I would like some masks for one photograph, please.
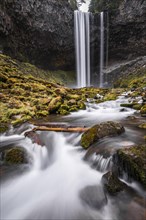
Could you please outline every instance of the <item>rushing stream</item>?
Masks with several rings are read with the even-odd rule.
[[[130,189],[128,193],[123,192],[114,197],[111,197],[105,194],[101,179],[103,175],[112,165],[111,160],[113,152],[120,147],[131,145],[141,142],[144,135],[141,129],[136,129],[135,125],[128,123],[127,117],[133,114],[134,110],[120,107],[120,103],[127,102],[126,98],[120,97],[118,100],[101,103],[102,104],[87,103],[87,109],[83,111],[79,111],[68,116],[51,118],[53,122],[61,121],[72,124],[90,126],[94,124],[109,120],[120,121],[125,125],[126,132],[118,137],[114,137],[104,138],[90,150],[88,156],[79,143],[81,135],[76,134],[49,132],[38,132],[39,136],[43,143],[43,147],[32,142],[29,138],[24,136],[24,132],[33,127],[32,125],[22,126],[16,129],[11,129],[9,133],[1,135],[1,147],[13,146],[20,146],[27,150],[29,157],[29,164],[18,167],[13,166],[12,170],[7,170],[7,175],[2,175],[1,188],[1,220],[51,220],[79,220],[83,219],[106,220],[144,220],[144,208],[142,203],[145,193],[137,183],[128,183]]]

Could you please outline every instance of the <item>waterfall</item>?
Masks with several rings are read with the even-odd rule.
[[[74,14],[74,18],[75,34],[75,38],[76,56],[76,62],[77,80],[77,86],[79,87],[83,87],[90,86],[90,23],[89,19],[90,17],[90,13],[88,12],[75,11]]]
[[[104,14],[102,11],[100,14],[100,84],[99,82],[100,87],[103,87],[103,74],[104,60]]]
[[[92,22],[90,26],[90,18],[92,14],[88,12],[78,11],[76,10],[74,13],[74,21],[75,39],[76,59],[77,84],[78,87],[83,87],[90,86],[92,82],[94,85],[96,80],[97,79],[92,80],[93,76],[91,78],[91,73],[90,66],[91,68],[90,57],[90,29],[92,29]],[[108,83],[103,81],[107,81],[106,76],[104,78],[104,68],[107,68],[108,64],[108,33],[109,29],[108,22],[109,24],[108,17],[108,12],[101,12],[99,18],[100,19],[99,26],[100,34],[99,32],[99,37],[100,39],[98,45],[99,43],[99,52],[97,49],[97,54],[99,53],[100,60],[99,61],[99,87],[103,87],[103,86]],[[93,31],[94,33],[94,27],[91,32]],[[93,61],[92,64],[93,66]]]

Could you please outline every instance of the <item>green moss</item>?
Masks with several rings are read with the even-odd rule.
[[[6,151],[5,156],[5,162],[9,164],[19,164],[26,163],[26,154],[25,150],[19,147],[15,147],[15,148],[10,149]]]
[[[138,110],[140,110],[142,106],[141,104],[134,104],[133,107],[133,109]]]
[[[46,117],[49,113],[49,112],[44,110],[42,111],[38,111],[37,113],[37,117]]]
[[[142,116],[145,115],[146,115],[146,104],[141,108],[140,112]]]
[[[5,83],[6,81],[7,83],[8,77],[7,76],[1,73],[0,74],[0,81]]]
[[[83,134],[81,138],[81,146],[85,148],[86,149],[93,143],[98,139],[97,136],[97,128],[98,127],[94,126],[93,127]]]
[[[74,94],[67,94],[67,97],[68,99],[72,99],[77,100],[77,101],[81,99],[82,98],[78,95]]]
[[[143,123],[138,126],[141,128],[146,129],[146,123]]]
[[[32,119],[32,117],[28,115],[24,115],[24,116],[15,120],[11,121],[12,125],[17,126],[15,125],[21,124]]]
[[[86,149],[91,146],[91,145],[99,140],[99,139],[107,136],[116,135],[123,133],[125,131],[123,126],[120,124],[115,122],[109,121],[107,122],[105,122],[95,125],[89,129],[82,135],[81,140],[81,146]]]
[[[118,96],[114,93],[109,93],[105,95],[104,100],[105,101],[115,100],[117,97]]]
[[[56,112],[59,113],[61,115],[68,115],[69,113],[69,111],[65,109],[61,109],[63,108],[60,109]]]
[[[125,170],[124,171],[128,172],[128,175],[138,181],[145,187],[146,187],[146,166],[145,161],[146,149],[146,145],[138,145],[140,146],[135,146],[128,148],[121,149],[117,151],[118,161],[120,167],[123,166],[121,167]]]
[[[49,102],[48,110],[50,113],[54,113],[58,110],[62,103],[62,99],[59,95],[58,97],[52,99],[50,103]]]
[[[69,112],[74,112],[78,111],[77,105],[75,105],[69,108]]]
[[[3,133],[7,131],[8,130],[8,126],[4,124],[1,124],[0,127],[0,133]]]
[[[127,88],[135,88],[135,89],[139,88],[141,89],[146,86],[146,68],[144,67],[139,67],[133,70],[123,77],[122,77],[114,82],[114,87]]]
[[[78,101],[77,104],[79,107],[79,109],[81,109],[85,110],[86,108],[86,106],[84,102],[80,101]]]
[[[135,104],[131,103],[124,103],[119,105],[122,107],[133,108],[133,105]]]

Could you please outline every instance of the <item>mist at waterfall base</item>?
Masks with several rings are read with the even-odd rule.
[[[94,153],[91,157],[85,159],[86,152],[81,147],[79,143],[81,136],[80,134],[76,134],[48,132],[37,132],[40,138],[43,143],[43,147],[34,143],[28,138],[23,135],[25,131],[30,129],[34,126],[29,124],[11,130],[7,133],[1,136],[1,147],[14,146],[19,146],[27,150],[29,163],[27,165],[13,166],[6,176],[2,174],[1,187],[1,219],[6,220],[52,220],[80,220],[85,219],[102,220],[130,220],[128,219],[139,220],[144,208],[138,203],[138,199],[143,199],[144,193],[140,187],[135,183],[129,184],[133,189],[132,193],[124,192],[120,193],[115,197],[109,197],[104,191],[103,184],[101,180],[104,173],[106,173],[112,167],[111,159],[113,150],[125,146],[138,142],[143,134],[134,131],[131,127],[127,127],[125,133],[119,137],[106,138],[100,141],[97,147],[99,153]],[[112,101],[99,104],[95,104],[89,103],[86,110],[71,114],[71,116],[65,116],[60,119],[68,124],[72,120],[76,123],[92,125],[98,122],[106,120],[120,120],[124,121],[126,117],[131,115],[134,112],[131,108],[124,112],[120,112],[120,103],[128,101],[121,97],[116,101]],[[103,150],[108,149],[109,153],[104,156]]]
[[[81,11],[76,10],[75,12],[74,10],[74,29],[75,35],[76,63],[77,83],[77,87],[89,87],[92,85],[102,87],[100,88],[107,86],[106,74],[103,72],[105,72],[105,68],[107,68],[108,62],[108,12],[102,12],[98,14],[93,15],[92,13],[88,12]],[[93,35],[98,35],[96,40],[98,45],[97,47],[96,45],[96,50],[95,52],[93,41]],[[95,62],[95,53],[98,54],[99,60],[98,58]],[[95,18],[93,17],[96,17],[97,22],[94,22]],[[98,29],[98,31],[95,32],[95,29]],[[94,27],[98,25],[98,27]]]

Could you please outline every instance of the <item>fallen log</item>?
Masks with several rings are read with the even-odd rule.
[[[84,127],[49,127],[43,126],[40,126],[33,128],[32,131],[49,131],[64,132],[77,132],[81,133],[86,131],[90,128]]]

